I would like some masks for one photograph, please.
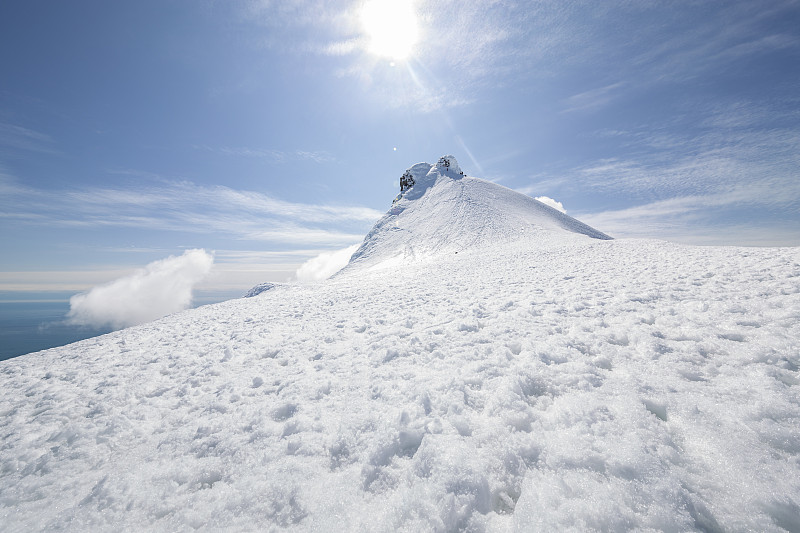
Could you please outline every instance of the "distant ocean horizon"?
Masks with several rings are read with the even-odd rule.
[[[95,328],[66,324],[66,316],[70,309],[69,299],[74,293],[23,293],[1,292],[0,297],[0,361],[9,359],[30,353],[65,345],[112,332],[112,328]],[[243,294],[226,292],[228,293],[199,293],[194,299],[194,307],[218,302],[241,296]]]

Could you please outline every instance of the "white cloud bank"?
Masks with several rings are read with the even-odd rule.
[[[186,309],[191,305],[193,287],[210,272],[214,260],[212,255],[201,249],[186,250],[182,256],[173,256],[153,262],[133,274],[93,288],[89,292],[76,295],[70,298],[70,310],[67,316],[67,323],[97,327],[110,327],[118,329],[154,320],[169,314]]]
[[[540,197],[535,197],[535,201],[536,200],[565,214],[567,213],[562,203],[555,200],[549,197],[545,196],[538,196]]]
[[[352,255],[358,248],[359,243],[343,249],[329,252],[324,252],[302,264],[296,273],[297,280],[303,282],[317,281],[327,279],[347,265]]]

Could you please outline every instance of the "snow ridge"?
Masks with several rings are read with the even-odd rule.
[[[452,254],[498,242],[509,242],[533,236],[543,241],[569,239],[577,236],[607,240],[611,237],[567,215],[532,198],[502,186],[478,178],[465,176],[454,156],[448,155],[441,158],[436,164],[418,163],[405,172],[413,178],[413,186],[398,196],[389,211],[374,226],[343,272],[380,266],[385,267],[405,261],[443,254]]]

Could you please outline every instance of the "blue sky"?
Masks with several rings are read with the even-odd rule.
[[[695,244],[800,245],[800,1],[549,1],[523,2],[419,0],[412,4],[413,22],[396,21],[402,35],[416,37],[406,58],[378,53],[361,14],[364,1],[270,0],[230,2],[168,0],[51,2],[10,0],[0,7],[0,291],[82,290],[160,258],[197,247],[215,251],[215,273],[204,284],[205,289],[242,291],[258,281],[285,281],[310,256],[358,243],[397,194],[399,175],[412,164],[452,152],[466,172],[529,194],[560,200],[569,214],[615,237],[651,237]]]

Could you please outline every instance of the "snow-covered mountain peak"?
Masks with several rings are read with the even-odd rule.
[[[440,158],[435,165],[423,162],[414,165],[406,170],[401,177],[400,182],[401,193],[395,198],[394,203],[405,197],[406,199],[411,200],[416,199],[424,195],[426,191],[440,179],[461,179],[464,175],[455,157],[451,155],[445,155]]]
[[[393,203],[408,195],[412,198],[419,198],[436,180],[436,175],[429,175],[433,166],[428,163],[421,162],[414,165],[406,170],[400,178],[400,193],[395,199]]]
[[[610,237],[530,197],[494,183],[465,175],[453,156],[447,155],[440,158],[436,164],[419,163],[406,170],[400,180],[401,192],[394,200],[392,207],[372,229],[343,272],[374,266],[388,266],[406,261],[423,259],[432,255],[450,254],[484,248],[495,243],[528,239],[527,246],[555,238],[561,240],[577,236],[606,239]]]
[[[464,175],[455,157],[451,155],[446,155],[441,157],[433,167],[432,169],[440,174],[457,179]]]

